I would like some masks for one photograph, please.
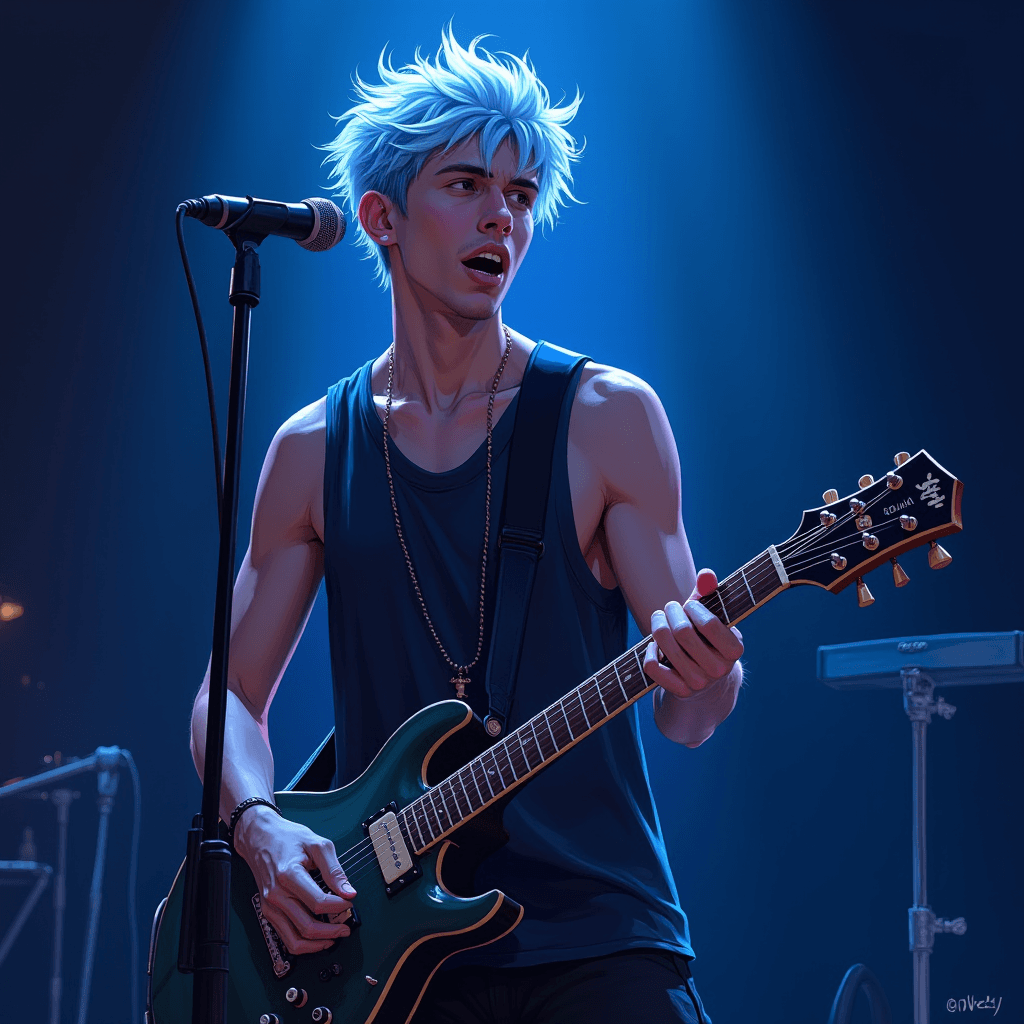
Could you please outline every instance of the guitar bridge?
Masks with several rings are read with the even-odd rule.
[[[422,870],[407,845],[397,819],[397,803],[393,801],[362,823],[363,833],[370,838],[385,884],[384,889],[389,898],[401,891],[411,882],[422,876]]]

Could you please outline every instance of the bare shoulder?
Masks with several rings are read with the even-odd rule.
[[[678,455],[664,408],[653,388],[638,376],[616,367],[590,362],[584,368],[573,406],[570,423],[570,441],[599,472],[606,485],[614,491],[621,488],[632,493],[637,479],[656,474],[678,478]]]
[[[275,532],[307,531],[311,529],[322,538],[322,486],[326,445],[326,399],[322,398],[300,410],[283,423],[276,433],[268,449],[258,487],[254,523],[261,520]]]

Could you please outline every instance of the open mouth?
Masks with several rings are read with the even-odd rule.
[[[476,256],[463,262],[463,265],[470,269],[493,276],[499,276],[502,272],[502,265],[501,258],[496,254],[484,253]]]

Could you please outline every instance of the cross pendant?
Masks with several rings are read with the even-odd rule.
[[[469,679],[460,675],[451,679],[450,682],[455,685],[456,691],[456,697],[459,699],[466,700],[465,690],[465,686]]]

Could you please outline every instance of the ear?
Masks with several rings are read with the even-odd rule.
[[[368,191],[361,197],[357,212],[361,225],[368,235],[378,244],[386,247],[396,241],[393,217],[397,212],[392,201],[380,192]]]

